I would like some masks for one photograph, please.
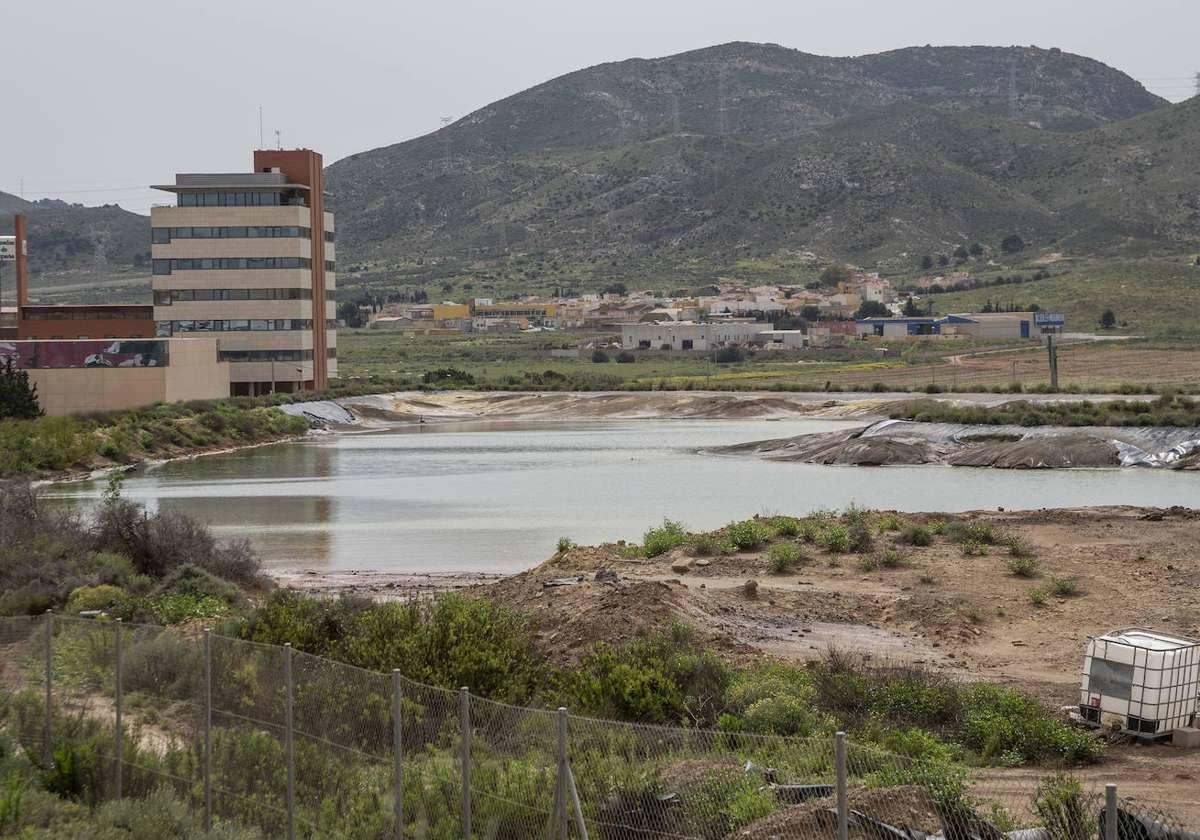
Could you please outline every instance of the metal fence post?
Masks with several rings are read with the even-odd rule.
[[[461,761],[462,789],[462,828],[464,840],[470,840],[472,832],[471,821],[471,791],[470,750],[471,734],[470,711],[470,696],[468,687],[461,687],[460,692]]]
[[[837,834],[838,840],[848,840],[848,819],[849,815],[847,797],[847,767],[845,733],[840,731],[835,734],[836,801],[837,805]]]
[[[50,765],[52,754],[51,740],[52,736],[52,718],[53,702],[52,693],[53,671],[53,646],[54,614],[49,608],[45,614],[45,622],[46,626],[44,652],[45,682],[43,741],[43,760],[45,767]]]
[[[117,799],[122,798],[123,791],[123,672],[122,620],[118,617],[115,621],[115,762],[115,794]]]
[[[211,629],[205,627],[203,638],[204,672],[203,773],[204,797],[204,817],[203,822],[205,831],[211,831],[213,806],[212,793],[212,658]]]
[[[402,840],[404,831],[403,782],[402,697],[401,675],[399,669],[392,669],[392,704],[394,797],[395,797],[394,811],[396,824],[395,834],[396,840]]]
[[[1116,784],[1107,784],[1105,789],[1106,797],[1104,833],[1104,840],[1118,840],[1119,807]]]
[[[287,820],[287,840],[295,840],[295,777],[294,754],[294,700],[293,677],[293,649],[291,643],[285,643],[284,650],[285,682],[285,745],[287,785],[286,798]]]
[[[559,706],[558,713],[558,741],[557,745],[558,759],[558,783],[556,787],[555,806],[555,840],[567,840],[569,833],[567,796],[569,792],[567,775],[569,771],[567,752],[568,734],[568,726],[567,709]]]

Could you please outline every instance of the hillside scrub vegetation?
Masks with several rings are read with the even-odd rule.
[[[1061,426],[1071,427],[1092,426],[1123,426],[1200,427],[1200,401],[1172,393],[1166,393],[1154,401],[1113,400],[1100,403],[1088,401],[1056,402],[1034,402],[1018,400],[995,406],[959,405],[931,400],[916,400],[894,408],[888,413],[891,419],[975,425]]]
[[[259,444],[304,434],[309,429],[306,421],[251,398],[236,398],[228,400],[179,403],[160,403],[140,409],[73,416],[0,420],[0,478],[35,477],[72,470],[89,470],[116,464],[128,464],[146,459],[170,457],[203,450]]]
[[[219,543],[204,524],[176,511],[149,513],[141,506],[121,498],[119,477],[115,476],[94,516],[88,517],[46,502],[32,486],[18,484],[0,488],[0,615],[37,615],[49,609],[70,611],[101,610],[113,616],[150,623],[174,623],[192,618],[222,615],[246,606],[245,590],[261,588],[260,561],[247,542]]]

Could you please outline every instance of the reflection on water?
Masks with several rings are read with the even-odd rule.
[[[131,476],[125,483],[125,495],[157,508],[185,511],[209,522],[221,537],[249,537],[271,567],[324,570],[373,569],[396,571],[515,571],[548,557],[560,535],[588,544],[618,538],[637,540],[647,527],[668,517],[705,530],[760,512],[798,513],[850,504],[914,511],[1055,507],[1109,504],[1200,505],[1196,475],[1144,470],[1006,471],[927,466],[871,469],[768,462],[751,457],[720,457],[696,453],[699,448],[841,428],[854,423],[810,420],[762,421],[655,420],[552,423],[476,423],[402,428],[374,433],[327,437],[162,465]],[[100,488],[94,483],[58,486],[53,493],[68,499],[96,499]]]

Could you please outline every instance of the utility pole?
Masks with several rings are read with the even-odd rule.
[[[1200,97],[1200,71],[1195,76],[1195,84],[1196,94]]]
[[[449,174],[451,169],[451,161],[450,138],[447,128],[455,119],[451,116],[442,116],[440,120],[442,127],[441,131],[444,148],[444,160],[443,169],[445,174]]]
[[[1008,93],[1010,118],[1016,120],[1019,115],[1019,106],[1017,90],[1017,62],[1015,51],[1010,58],[1009,67]]]
[[[1047,334],[1047,345],[1049,361],[1050,383],[1052,391],[1058,391],[1058,365],[1057,348],[1054,343],[1053,336],[1053,332]]]

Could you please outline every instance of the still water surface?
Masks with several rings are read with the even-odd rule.
[[[530,567],[551,554],[560,535],[585,544],[623,538],[637,541],[646,528],[669,516],[695,529],[710,529],[760,512],[799,513],[849,504],[912,511],[951,511],[1003,507],[1010,509],[1122,504],[1200,506],[1200,475],[1144,470],[1008,471],[933,466],[864,468],[775,463],[748,456],[715,456],[697,453],[699,448],[837,429],[862,424],[819,420],[643,420],[548,423],[486,422],[417,427],[322,438],[161,465],[128,477],[124,495],[158,508],[185,511],[208,521],[221,536],[251,538],[269,566],[277,569],[508,572]],[[97,482],[51,487],[53,495],[85,501],[99,496]]]

